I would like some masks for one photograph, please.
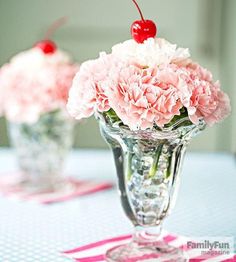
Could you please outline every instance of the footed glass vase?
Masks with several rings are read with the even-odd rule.
[[[170,212],[175,202],[179,184],[181,167],[183,162],[186,148],[192,138],[202,130],[205,126],[204,122],[194,125],[186,118],[180,120],[167,128],[145,131],[130,131],[127,127],[119,125],[119,123],[113,124],[104,115],[100,115],[99,118],[101,132],[103,136],[112,149],[114,157],[118,179],[119,192],[123,208],[127,216],[133,224],[135,228],[132,241],[127,245],[122,245],[109,250],[106,255],[106,260],[119,262],[132,261],[159,261],[159,257],[163,261],[187,261],[181,249],[173,247],[164,241],[161,234],[162,223],[164,219]]]
[[[65,112],[61,110],[57,110],[42,115],[37,122],[32,124],[8,122],[8,132],[11,143],[15,151],[20,172],[19,184],[32,193],[49,192],[65,186],[65,181],[62,175],[64,160],[72,146],[73,140],[73,122]]]

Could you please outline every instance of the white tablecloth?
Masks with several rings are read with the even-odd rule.
[[[108,237],[132,232],[132,227],[122,210],[116,190],[111,190],[79,198],[66,202],[46,206],[25,202],[17,202],[0,196],[0,262],[52,262],[69,261],[60,255],[60,251],[69,249]],[[221,153],[189,153],[186,157],[182,174],[182,180],[177,204],[171,215],[164,223],[164,228],[170,232],[190,236],[236,236],[236,161],[232,155]],[[115,181],[115,169],[110,151],[80,150],[71,153],[66,164],[66,173],[83,178],[92,178]],[[12,170],[17,170],[13,155],[11,150],[1,149],[0,154],[0,175]]]

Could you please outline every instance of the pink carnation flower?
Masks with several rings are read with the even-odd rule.
[[[225,93],[220,90],[220,85],[219,81],[214,83],[212,78],[212,74],[207,70],[203,68],[197,64],[191,64],[186,67],[189,73],[189,80],[187,81],[188,85],[192,92],[190,99],[190,104],[188,108],[189,117],[192,122],[196,124],[200,118],[203,118],[207,124],[212,125],[218,122],[224,118],[229,114],[231,109],[230,106],[230,102],[229,97]]]
[[[152,128],[154,123],[159,126],[163,126],[171,120],[176,115],[180,115],[180,110],[183,106],[180,96],[181,96],[181,91],[184,87],[178,76],[171,67],[162,69],[152,68],[142,69],[131,65],[123,68],[117,72],[116,80],[110,81],[110,85],[105,91],[108,97],[110,105],[124,124],[128,125],[132,130]]]
[[[99,58],[96,60],[92,60],[82,63],[80,70],[75,77],[73,83],[69,96],[67,107],[68,112],[77,119],[87,118],[97,111],[101,112],[108,111],[110,107],[108,99],[104,90],[104,84],[109,78],[109,74],[111,67],[115,65],[115,59],[112,59],[112,55],[106,55],[105,53],[101,53]]]
[[[72,83],[73,78],[78,70],[78,66],[70,63],[67,58],[67,55],[58,51],[54,54],[46,57],[41,51],[34,48],[34,49],[18,54],[10,63],[3,66],[0,71],[0,90],[1,112],[9,121],[18,122],[25,122],[32,123],[37,121],[41,114],[60,108],[65,109],[66,104],[68,97],[68,93]]]

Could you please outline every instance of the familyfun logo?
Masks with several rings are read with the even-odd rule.
[[[204,237],[198,238],[194,237],[192,241],[187,241],[186,245],[188,250],[194,249],[198,255],[207,255],[212,256],[225,255],[229,255],[234,253],[234,238],[232,237]]]

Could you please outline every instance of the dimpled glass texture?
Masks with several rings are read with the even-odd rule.
[[[181,167],[184,159],[186,148],[193,137],[205,128],[205,123],[201,120],[197,126],[193,124],[186,118],[180,119],[173,124],[161,129],[157,127],[152,130],[138,131],[132,131],[127,127],[119,123],[111,123],[105,115],[100,115],[99,118],[101,132],[104,138],[110,146],[113,152],[118,179],[119,192],[122,205],[126,215],[134,225],[135,229],[132,242],[127,245],[122,245],[109,250],[106,255],[106,261],[136,261],[148,259],[156,259],[160,257],[169,261],[186,261],[183,251],[170,245],[163,240],[161,236],[161,229],[163,220],[170,212],[173,207],[175,202],[179,184]]]
[[[64,160],[68,152],[71,148],[73,140],[73,123],[66,113],[60,110],[57,110],[49,113],[43,114],[37,122],[32,124],[22,123],[16,123],[8,122],[8,131],[11,143],[15,151],[16,156],[21,175],[21,179],[20,183],[28,190],[37,191],[51,191],[63,185],[63,178],[62,176]]]

